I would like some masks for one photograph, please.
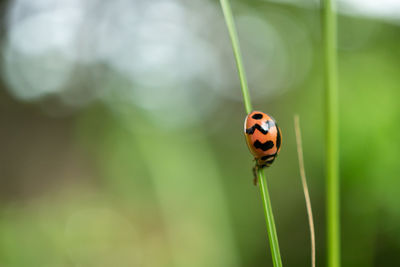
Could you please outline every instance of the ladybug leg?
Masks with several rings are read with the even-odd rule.
[[[257,164],[253,167],[252,171],[253,169],[253,182],[256,187],[258,184],[258,175],[257,177],[258,168],[259,168]]]

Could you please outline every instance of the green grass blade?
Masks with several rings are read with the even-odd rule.
[[[269,240],[270,240],[271,256],[272,254],[273,263],[275,267],[282,267],[282,263],[281,258],[279,246],[276,230],[272,208],[271,202],[269,196],[267,184],[265,175],[262,169],[258,169],[257,176],[258,176],[260,192],[261,193],[262,201],[264,206],[264,210],[267,227]]]
[[[327,215],[327,255],[328,267],[340,267],[340,203],[339,180],[339,155],[338,144],[339,146],[338,129],[339,125],[338,120],[338,92],[337,53],[336,48],[337,44],[336,15],[334,11],[334,0],[322,0],[323,36],[325,72],[325,135],[326,185],[327,199],[326,203]]]
[[[231,40],[232,45],[235,59],[237,65],[238,73],[241,85],[243,97],[245,108],[247,113],[251,113],[252,109],[251,101],[248,87],[246,75],[243,64],[241,55],[239,42],[235,25],[230,5],[228,0],[221,0],[220,2],[224,15],[227,26]]]
[[[238,72],[242,90],[245,108],[247,113],[250,113],[252,111],[252,107],[244,68],[240,51],[239,43],[231,9],[230,5],[228,0],[220,0],[227,26],[230,36],[234,53],[235,59],[237,64]],[[271,251],[274,267],[281,267],[282,263],[281,258],[276,230],[271,204],[268,192],[266,179],[262,170],[260,168],[257,173],[258,178],[260,185],[260,191],[263,203],[268,235],[270,243]]]

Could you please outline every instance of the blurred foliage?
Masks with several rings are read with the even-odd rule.
[[[184,85],[197,88],[189,103],[169,102],[168,97],[180,99],[173,91],[174,83],[164,83],[169,91],[161,96],[166,109],[156,109],[129,102],[129,98],[116,92],[142,89],[141,85],[106,63],[97,63],[92,66],[79,65],[80,75],[71,76],[75,96],[85,97],[88,90],[79,91],[80,86],[86,88],[94,85],[107,89],[101,98],[71,108],[56,95],[22,101],[14,98],[13,88],[3,75],[0,99],[1,144],[0,267],[37,266],[272,266],[258,190],[252,184],[252,160],[244,141],[242,130],[245,112],[236,95],[241,94],[235,71],[230,71],[224,91],[210,92],[208,85],[201,77],[190,78]],[[400,67],[400,27],[389,23],[360,17],[339,16],[341,164],[343,266],[400,266],[397,253],[400,249],[399,175]],[[324,266],[324,207],[322,85],[319,16],[317,10],[261,1],[255,3],[248,1],[234,4],[239,24],[239,36],[243,41],[243,53],[248,69],[254,107],[275,116],[283,132],[283,148],[272,168],[266,169],[284,266],[308,266],[310,261],[308,228],[304,200],[299,177],[293,126],[293,113],[300,113],[306,168],[316,224],[317,248],[317,266]],[[217,44],[220,58],[231,53],[227,35],[212,35],[211,42]],[[259,34],[259,28],[278,37],[279,42],[269,42],[272,37]],[[89,72],[96,78],[94,83],[80,83]],[[229,56],[223,62],[229,70],[234,68],[233,58]],[[223,21],[221,17],[212,22],[224,31]],[[148,99],[158,92],[142,90]],[[220,9],[216,2],[211,6],[216,12]],[[265,57],[266,50],[273,57]],[[41,76],[34,76],[40,83]],[[269,79],[276,85],[268,85]]]

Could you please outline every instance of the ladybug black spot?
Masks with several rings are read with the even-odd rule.
[[[253,115],[252,118],[258,120],[263,118],[263,115],[259,113],[257,113]]]
[[[263,150],[264,151],[266,151],[274,147],[274,143],[271,141],[267,141],[264,143],[262,143],[258,140],[256,140],[253,145],[254,145],[255,148],[259,148]]]
[[[267,124],[263,124],[263,126],[261,126],[258,124],[256,124],[251,127],[247,129],[246,128],[246,133],[249,134],[253,134],[256,128],[257,129],[264,135],[268,134],[270,128],[274,126],[276,124],[273,121],[269,120],[265,123]]]
[[[251,127],[247,129],[246,128],[246,133],[249,134],[253,134],[255,130],[256,129],[257,129],[262,133],[265,135],[268,133],[268,130],[264,130],[259,124],[256,124]]]

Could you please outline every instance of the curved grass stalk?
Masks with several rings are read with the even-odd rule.
[[[241,56],[239,42],[236,29],[234,22],[232,13],[230,5],[228,0],[220,0],[221,5],[231,40],[232,45],[235,58],[238,70],[238,73],[241,85],[244,103],[246,111],[248,114],[252,111],[252,107],[247,82],[247,80]],[[265,215],[266,223],[274,267],[281,267],[282,264],[279,246],[276,230],[271,204],[268,191],[266,178],[262,169],[258,169],[257,174],[260,185],[260,191]]]
[[[315,267],[316,261],[315,257],[316,257],[315,234],[314,224],[312,212],[311,202],[308,188],[306,179],[303,153],[301,135],[300,124],[298,115],[295,115],[294,120],[297,148],[298,156],[300,172],[301,179],[305,198],[308,217],[309,223],[310,232],[311,246],[311,267]]]

